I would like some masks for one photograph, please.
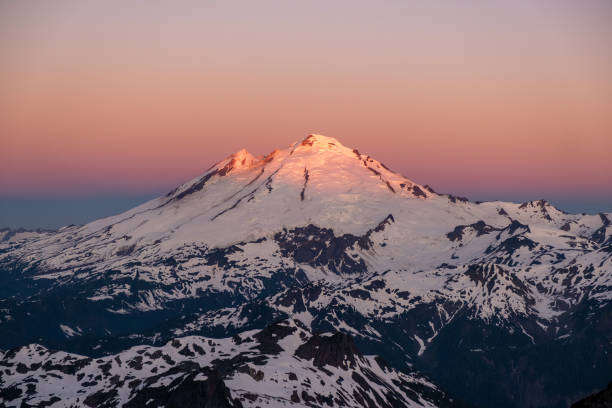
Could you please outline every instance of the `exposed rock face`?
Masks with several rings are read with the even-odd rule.
[[[460,241],[463,237],[464,230],[471,229],[476,232],[476,236],[480,236],[486,234],[496,231],[500,231],[501,230],[487,224],[482,220],[470,225],[462,225],[455,227],[455,229],[447,234],[448,239],[452,241]]]
[[[137,392],[135,396],[124,405],[125,408],[154,407],[178,408],[191,407],[216,408],[242,408],[243,406],[238,399],[232,399],[230,392],[216,370],[199,372],[194,370],[195,372],[182,376],[171,382],[169,386],[152,386],[144,388]],[[206,380],[197,380],[195,379],[202,374],[206,375]],[[101,405],[93,403],[92,407],[97,407]]]
[[[323,367],[326,365],[348,369],[354,367],[357,358],[362,358],[356,347],[351,336],[341,333],[336,333],[331,336],[325,336],[315,335],[297,349],[294,355],[309,360],[313,359],[313,364],[318,367]]]
[[[282,350],[278,343],[282,339],[290,335],[295,332],[296,328],[277,323],[266,327],[259,333],[253,336],[259,343],[259,351],[264,354],[279,354]]]
[[[306,263],[314,267],[324,266],[336,273],[343,273],[348,274],[365,272],[367,268],[363,258],[354,259],[347,251],[362,245],[361,238],[350,234],[346,234],[336,237],[332,229],[320,228],[313,225],[309,225],[305,227],[277,233],[274,238],[281,249],[283,256],[292,258],[298,263]]]

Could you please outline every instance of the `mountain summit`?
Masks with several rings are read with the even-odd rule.
[[[344,406],[458,406],[442,389],[476,406],[519,407],[553,407],[606,386],[612,367],[612,353],[608,353],[612,310],[612,214],[578,215],[564,213],[543,200],[523,203],[495,202],[473,203],[464,198],[439,194],[394,172],[375,159],[325,136],[313,135],[259,158],[242,149],[211,167],[206,172],[166,194],[119,215],[54,232],[6,233],[0,247],[0,348],[22,347],[5,355],[6,369],[0,380],[12,400],[36,405],[28,378],[53,382],[43,367],[60,372],[66,395],[53,396],[75,402],[81,394],[90,394],[89,402],[110,405],[151,399],[162,406],[163,378],[181,377],[180,387],[200,389],[194,378],[207,378],[227,401],[245,406],[294,404]],[[98,363],[97,369],[147,382],[128,390],[119,382],[78,381]],[[296,383],[289,387],[279,375],[287,366],[307,372],[310,383]],[[164,355],[164,375],[137,368]],[[359,349],[362,354],[381,354],[391,365],[355,357]],[[92,362],[80,356],[49,352],[52,348],[94,357],[114,356]],[[223,355],[210,359],[216,349],[211,338],[223,338]],[[251,379],[266,389],[257,395]],[[428,373],[432,380],[423,380],[419,370]],[[128,358],[130,372],[120,364]],[[351,357],[340,362],[338,355]]]
[[[389,194],[426,198],[434,194],[402,176],[391,171],[381,163],[368,156],[360,154],[357,150],[345,147],[334,138],[318,135],[310,135],[302,141],[298,142],[283,150],[275,150],[269,154],[255,159],[243,149],[218,163],[204,175],[181,186],[169,194],[170,199],[180,199],[204,190],[207,184],[227,181],[219,178],[232,174],[231,182],[241,183],[243,178],[247,179],[248,183],[241,196],[256,202],[268,196],[277,199],[280,194],[299,197],[301,201],[317,201],[321,195],[334,196],[334,200],[342,202],[351,202],[358,198],[366,199],[370,195],[386,200]]]

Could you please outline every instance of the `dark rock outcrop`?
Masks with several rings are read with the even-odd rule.
[[[328,365],[345,369],[354,367],[357,358],[361,358],[361,354],[355,345],[351,336],[344,333],[336,333],[330,336],[314,335],[305,343],[298,347],[295,353],[296,356],[308,360],[313,359],[313,365],[320,367]]]
[[[125,408],[152,407],[180,408],[189,407],[216,408],[242,408],[242,404],[236,399],[232,399],[229,391],[222,379],[219,373],[215,370],[211,370],[206,373],[208,378],[204,381],[195,379],[199,372],[192,372],[185,376],[175,379],[170,385],[161,387],[146,387],[137,392],[136,396],[125,404]]]
[[[295,332],[296,328],[285,324],[284,322],[277,322],[266,327],[257,334],[253,336],[259,343],[258,349],[264,354],[279,354],[283,349],[278,345],[278,341]]]

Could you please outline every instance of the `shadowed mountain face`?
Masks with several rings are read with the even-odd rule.
[[[257,406],[267,401],[317,406],[411,406],[418,401],[434,406],[459,406],[461,400],[478,407],[563,407],[607,385],[612,368],[609,350],[612,339],[612,214],[576,215],[563,213],[543,200],[518,204],[503,202],[472,203],[466,199],[440,194],[391,171],[379,162],[328,137],[315,135],[259,158],[243,150],[214,165],[206,173],[149,202],[117,216],[55,231],[3,231],[0,240],[0,345],[5,372],[0,370],[0,397],[8,406],[89,398],[94,405],[138,404],[152,398],[159,407],[184,403],[167,394],[170,389],[223,406]],[[192,346],[182,358],[163,350],[185,341],[203,347],[224,338],[224,356],[191,359]],[[139,347],[160,348],[175,364],[152,359],[146,372],[111,361],[137,358]],[[289,363],[319,376],[283,388],[271,385],[285,382],[276,376]],[[81,367],[63,368],[53,361],[61,357],[69,365],[80,361],[92,370],[96,364],[111,364],[108,380],[89,376]],[[330,366],[343,371],[343,381],[327,378]],[[361,370],[362,364],[382,370],[373,376]],[[423,379],[404,386],[398,376]],[[255,369],[256,361],[271,371]]]
[[[612,381],[606,389],[589,396],[571,405],[571,408],[608,408],[612,406]]]

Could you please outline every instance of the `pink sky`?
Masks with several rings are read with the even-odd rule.
[[[535,198],[553,196],[612,197],[612,4],[607,1],[576,1],[493,2],[472,0],[451,5],[446,2],[280,2],[128,2],[2,2],[0,10],[0,196],[128,194],[163,190],[197,175],[214,162],[243,147],[255,154],[263,154],[313,133],[327,134],[384,162],[414,180],[451,193],[534,194]]]

